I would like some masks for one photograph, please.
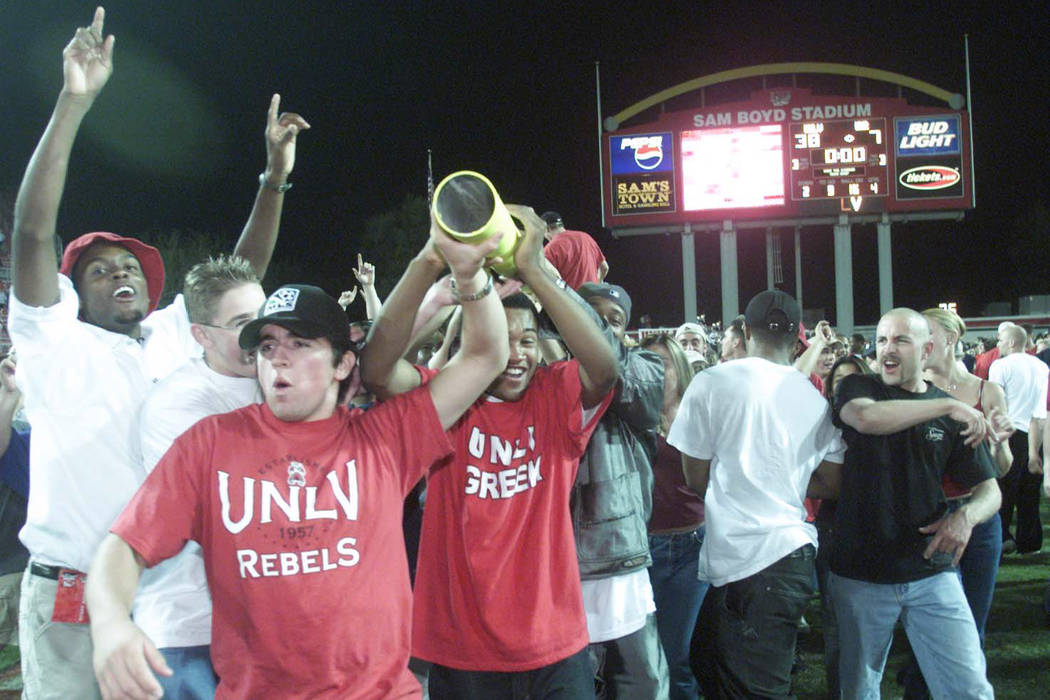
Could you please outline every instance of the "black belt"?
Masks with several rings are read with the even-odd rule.
[[[47,565],[35,562],[30,563],[30,573],[37,576],[52,580],[58,580],[59,574],[63,567]]]

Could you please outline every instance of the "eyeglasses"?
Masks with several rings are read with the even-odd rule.
[[[199,325],[223,330],[237,332],[239,333],[244,327],[250,323],[253,319],[249,318],[245,318],[235,322],[231,325],[219,325],[201,322],[196,325]]]

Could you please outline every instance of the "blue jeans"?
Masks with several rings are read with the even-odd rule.
[[[986,623],[992,602],[1002,548],[1000,516],[997,512],[992,518],[974,527],[965,551],[959,563],[958,571],[967,601],[974,618],[982,647],[984,642]],[[915,657],[912,653],[901,677],[905,686],[905,700],[930,697]],[[949,513],[958,510],[966,501],[956,499],[948,502]]]
[[[211,662],[209,645],[188,647],[172,647],[159,649],[174,674],[168,677],[156,676],[164,691],[164,698],[174,698],[180,700],[214,700],[218,681]]]
[[[656,623],[670,673],[670,700],[696,700],[699,695],[699,688],[689,664],[690,641],[702,601],[709,587],[708,582],[698,580],[698,561],[705,530],[702,524],[694,532],[649,536],[649,545],[653,562],[649,571],[656,607]]]
[[[973,614],[978,632],[983,646],[986,623],[990,610],[994,592],[1002,549],[1000,516],[997,512],[992,518],[974,527],[968,544],[959,565],[959,570],[965,595]]]
[[[986,664],[974,621],[957,574],[952,570],[915,581],[899,584],[882,584],[866,582],[830,574],[829,584],[835,603],[839,627],[840,659],[840,683],[842,697],[858,700],[879,700],[880,684],[897,620],[901,619],[933,698],[957,700],[971,698],[991,700],[994,696],[986,677]]]

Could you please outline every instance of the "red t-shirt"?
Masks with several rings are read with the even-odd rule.
[[[188,538],[201,544],[213,603],[212,660],[220,682],[216,698],[419,698],[421,689],[409,670],[411,593],[401,524],[403,499],[431,464],[452,451],[425,387],[362,411],[339,408],[330,419],[290,424],[277,419],[265,404],[203,419],[177,439],[111,529],[152,565],[179,552]]]
[[[575,290],[585,283],[589,282],[598,283],[598,270],[605,257],[597,244],[589,234],[581,231],[566,230],[554,236],[544,249],[545,256],[558,271],[568,286]]]
[[[566,658],[587,646],[588,636],[568,500],[580,459],[611,393],[583,426],[578,362],[574,360],[539,368],[519,402],[500,402],[482,396],[450,431],[456,454],[431,468],[414,593],[413,656],[456,669],[507,672],[532,670]]]
[[[975,359],[975,364],[973,374],[984,380],[988,380],[989,376],[989,370],[992,363],[1000,357],[1000,353],[997,346],[988,351],[977,355]]]

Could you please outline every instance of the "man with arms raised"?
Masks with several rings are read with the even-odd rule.
[[[836,534],[831,552],[829,584],[839,623],[841,696],[866,700],[879,697],[880,682],[897,620],[902,617],[906,633],[934,698],[990,698],[994,695],[985,675],[985,661],[974,620],[954,566],[962,555],[974,525],[991,517],[999,508],[1000,496],[991,455],[982,443],[989,429],[982,412],[952,398],[922,378],[923,365],[932,348],[929,325],[917,311],[895,308],[880,319],[875,335],[879,376],[854,375],[844,378],[836,392],[835,422],[842,427],[847,448],[837,509]],[[941,485],[946,471],[960,487],[973,489],[969,502],[950,514]]]
[[[428,687],[432,700],[500,700],[521,697],[524,688],[532,699],[593,697],[594,684],[586,649],[588,638],[569,508],[569,495],[581,455],[616,382],[619,365],[592,311],[545,270],[541,247],[543,223],[530,208],[507,205],[513,216],[525,224],[525,234],[514,256],[520,280],[530,287],[576,359],[540,366],[538,313],[526,295],[517,293],[503,301],[507,328],[502,341],[511,353],[501,373],[449,433],[456,453],[431,467],[414,593],[413,656],[433,663]],[[381,394],[398,393],[421,382],[420,373],[402,361],[394,362],[407,344],[413,318],[427,288],[427,279],[408,273],[384,304],[365,351],[363,379]]]
[[[260,402],[255,359],[237,343],[240,330],[254,319],[267,299],[251,265],[243,258],[220,256],[194,266],[186,275],[183,291],[192,334],[205,353],[203,358],[194,358],[153,387],[139,414],[139,433],[145,473],[151,472],[179,435],[202,418]],[[158,678],[166,696],[186,700],[211,700],[218,684],[208,652],[211,638],[211,604],[200,546],[191,540],[178,555],[145,572],[135,600],[133,616],[136,623],[159,648],[174,674]]]
[[[741,330],[748,356],[701,372],[690,383],[668,435],[668,442],[682,452],[686,483],[704,499],[707,532],[700,553],[699,579],[712,581],[700,610],[692,640],[691,661],[705,698],[790,698],[791,673],[798,628],[806,604],[814,591],[817,532],[807,521],[803,498],[834,496],[843,445],[832,423],[827,402],[790,362],[802,315],[797,301],[779,290],[759,293],[747,305]]]
[[[30,161],[16,200],[13,236],[13,293],[10,301],[9,330],[20,355],[18,381],[26,396],[26,410],[35,435],[31,448],[31,484],[27,523],[20,536],[32,555],[22,588],[20,637],[26,698],[98,698],[91,666],[91,645],[83,607],[84,574],[104,533],[142,481],[136,414],[153,381],[162,378],[201,351],[193,339],[181,296],[163,310],[154,312],[164,287],[163,263],[157,250],[134,239],[103,232],[80,236],[66,247],[59,274],[54,241],[57,216],[72,146],[80,124],[112,72],[114,37],[103,38],[104,11],[98,7],[91,26],[80,28],[63,52],[64,84],[50,121]],[[276,239],[285,181],[293,166],[297,132],[309,125],[296,114],[277,114],[279,96],[273,95],[266,128],[267,164],[249,220],[233,252],[248,259],[259,277],[265,273]]]
[[[151,672],[170,673],[154,647],[128,617],[140,570],[174,555],[191,539],[202,546],[213,604],[212,658],[220,680],[215,698],[418,698],[420,688],[408,669],[411,594],[401,524],[403,500],[430,464],[452,451],[445,433],[506,364],[506,320],[488,275],[479,267],[489,249],[456,243],[434,230],[463,300],[463,343],[460,353],[424,387],[391,399],[364,413],[341,405],[356,358],[350,348],[349,325],[341,306],[316,286],[288,285],[271,294],[259,317],[241,330],[240,348],[257,352],[258,377],[266,403],[201,420],[176,440],[104,540],[89,577],[88,596],[97,674],[106,699],[158,697],[160,688]],[[428,246],[426,269],[441,269],[437,252]]]

